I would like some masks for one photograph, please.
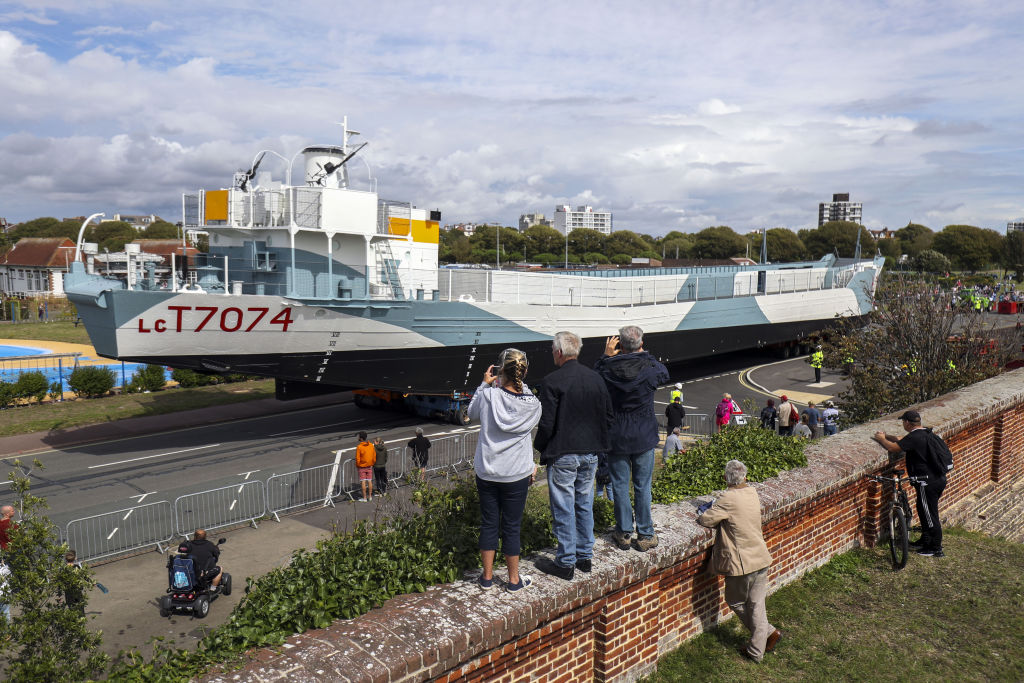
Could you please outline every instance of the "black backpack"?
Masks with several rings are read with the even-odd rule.
[[[943,476],[954,469],[953,454],[943,439],[933,432],[931,428],[926,428],[926,441],[928,450],[927,459],[929,466],[938,470]]]

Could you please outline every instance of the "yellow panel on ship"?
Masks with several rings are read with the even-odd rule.
[[[205,211],[204,222],[209,223],[216,221],[226,222],[228,219],[228,190],[217,190],[205,192]]]
[[[411,219],[395,217],[388,217],[389,230],[390,234],[397,235],[409,235]]]
[[[439,243],[439,223],[436,221],[412,221],[412,237],[415,242],[436,244]]]

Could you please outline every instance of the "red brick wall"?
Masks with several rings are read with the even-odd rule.
[[[340,680],[367,681],[413,680],[472,681],[633,681],[655,669],[658,656],[728,616],[720,579],[705,572],[713,535],[696,524],[692,500],[654,508],[654,519],[662,543],[648,553],[620,551],[603,538],[595,545],[594,571],[566,582],[534,572],[535,585],[523,593],[481,592],[471,580],[432,588],[422,595],[403,596],[358,619],[336,622],[331,628],[292,637],[282,651],[257,651],[243,671],[207,676],[208,681]],[[864,479],[862,474],[885,471],[902,460],[892,459],[869,438],[875,431],[900,429],[894,415],[814,443],[808,450],[809,465],[756,485],[762,501],[765,539],[774,558],[769,580],[775,588],[828,561],[833,555],[878,539],[883,504],[881,487]],[[955,466],[941,504],[944,510],[985,486],[1008,486],[1024,475],[1024,370],[1018,370],[918,406],[925,423],[944,435],[954,453]],[[524,558],[523,570],[531,572],[531,558]]]

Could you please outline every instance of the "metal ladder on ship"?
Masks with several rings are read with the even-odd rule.
[[[376,241],[375,246],[376,269],[382,283],[390,287],[393,298],[400,301],[405,298],[395,259],[392,252],[389,238]]]

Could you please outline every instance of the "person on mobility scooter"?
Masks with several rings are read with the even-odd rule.
[[[194,534],[194,540],[183,542],[179,547],[176,555],[168,559],[168,568],[169,586],[166,593],[160,600],[160,614],[164,617],[177,610],[191,611],[196,618],[203,618],[208,614],[211,601],[221,594],[231,595],[231,577],[229,573],[223,572],[217,564],[220,553],[219,546],[226,541],[222,537],[215,545],[207,540],[205,530],[197,529]]]

